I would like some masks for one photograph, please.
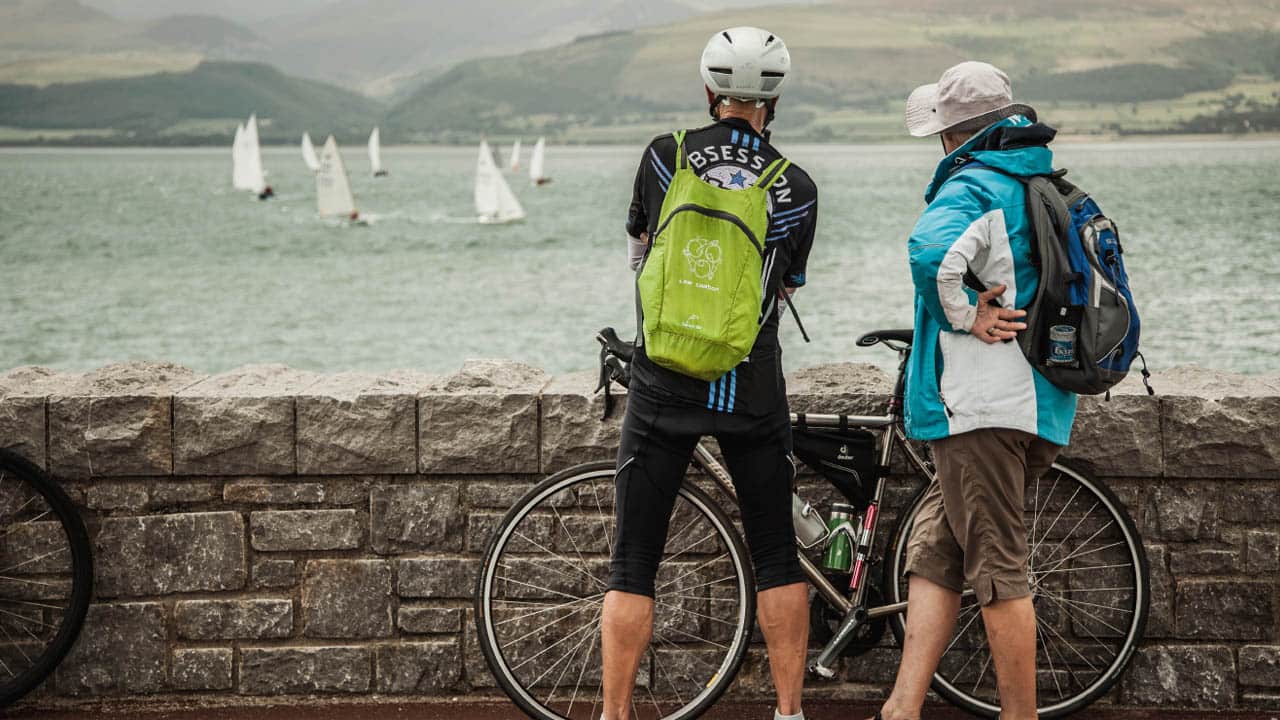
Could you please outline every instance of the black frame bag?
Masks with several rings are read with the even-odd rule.
[[[878,480],[884,473],[878,462],[877,437],[870,431],[845,426],[837,429],[818,429],[805,426],[804,414],[799,414],[792,432],[793,454],[807,466],[831,482],[849,502],[859,509],[864,508],[872,501]]]

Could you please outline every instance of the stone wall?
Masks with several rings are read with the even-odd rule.
[[[539,477],[571,464],[613,456],[619,423],[601,422],[593,372],[552,377],[533,367],[481,360],[443,378],[411,373],[318,375],[278,366],[253,366],[209,377],[172,365],[131,363],[79,375],[24,367],[0,375],[0,445],[15,449],[56,475],[84,512],[96,552],[96,598],[76,649],[29,703],[121,696],[210,696],[229,704],[272,695],[451,695],[495,692],[475,647],[469,607],[480,553],[503,511]],[[1155,591],[1146,641],[1110,702],[1132,705],[1218,708],[1280,706],[1280,377],[1239,377],[1184,367],[1156,375],[1157,398],[1127,384],[1110,400],[1084,398],[1069,456],[1088,465],[1121,495],[1145,536]],[[789,379],[794,410],[872,413],[882,408],[890,379],[870,366],[832,365],[801,371]],[[814,686],[815,694],[876,695],[890,682],[897,653],[886,648],[851,662],[840,683]],[[768,687],[758,652],[734,691],[747,696]],[[889,500],[904,503],[911,488],[898,488]]]

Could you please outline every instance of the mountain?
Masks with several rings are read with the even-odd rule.
[[[100,11],[88,7],[75,0],[0,0],[0,62],[9,61],[40,53],[117,49],[136,46],[130,38],[131,27]]]
[[[177,47],[222,56],[242,56],[248,54],[262,54],[268,46],[263,39],[245,26],[211,15],[171,15],[147,23],[140,34],[147,39],[164,46]]]
[[[88,131],[105,136],[104,142],[146,142],[170,144],[228,139],[237,122],[256,111],[261,121],[261,135],[265,141],[295,142],[305,129],[318,136],[333,132],[346,139],[362,139],[383,110],[379,103],[352,92],[318,82],[290,77],[265,64],[204,61],[189,72],[156,74],[137,77],[51,85],[42,88],[20,85],[0,85],[0,126],[67,131]]]
[[[565,141],[634,140],[677,125],[699,123],[706,117],[696,63],[705,39],[723,26],[757,24],[782,36],[792,50],[794,70],[784,92],[776,128],[813,140],[901,138],[902,101],[915,85],[936,80],[941,70],[964,59],[986,59],[1009,70],[1017,95],[1040,103],[1043,115],[1074,133],[1173,131],[1234,95],[1270,100],[1280,89],[1280,78],[1267,64],[1280,33],[1280,1],[1205,5],[1186,0],[1132,0],[1124,5],[1104,0],[1025,0],[1014,4],[1003,0],[837,0],[822,6],[768,7],[700,16],[664,26],[581,38],[555,47],[509,56],[466,61],[435,77],[395,105],[386,124],[418,139],[461,140],[479,135],[546,133]]]

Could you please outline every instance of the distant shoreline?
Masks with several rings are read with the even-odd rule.
[[[1096,134],[1088,133],[1060,133],[1055,140],[1060,144],[1103,144],[1123,142],[1212,142],[1271,141],[1280,140],[1280,130],[1243,133],[1207,133],[1145,132]],[[0,149],[120,149],[124,148],[153,149],[215,148],[230,145],[230,137],[213,139],[184,138],[182,142],[118,142],[105,139],[86,142],[82,138],[23,140],[0,140]],[[890,145],[911,142],[905,134],[901,137],[830,139],[817,140],[799,136],[792,137],[780,132],[779,139],[784,143],[810,145]],[[446,147],[460,148],[472,147],[478,140],[468,142],[450,142],[394,143],[383,146],[417,148]],[[550,140],[554,145],[579,147],[604,147],[644,143],[648,138],[638,138],[631,143],[619,142],[593,142]],[[274,141],[265,138],[262,142],[263,148],[297,148],[296,140]],[[499,136],[490,139],[499,142],[508,142],[506,138]],[[358,141],[348,140],[348,145]]]

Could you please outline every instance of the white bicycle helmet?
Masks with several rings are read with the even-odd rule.
[[[712,36],[704,48],[700,64],[701,74],[705,84],[715,96],[739,99],[769,100],[777,98],[791,68],[789,53],[782,39],[764,29],[744,26],[727,29]]]

